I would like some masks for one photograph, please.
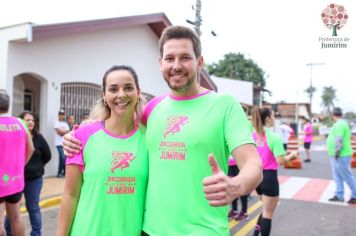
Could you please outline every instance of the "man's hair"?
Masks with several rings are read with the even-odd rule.
[[[7,94],[6,90],[2,89],[0,89],[0,112],[8,112],[9,109],[10,99],[9,95]]]
[[[196,33],[196,32],[189,28],[184,26],[170,26],[166,28],[165,28],[160,38],[159,43],[160,57],[164,56],[163,55],[163,47],[166,42],[171,39],[188,39],[192,41],[194,53],[197,58],[201,55],[202,51],[201,47],[201,43],[199,37]]]
[[[337,117],[342,117],[343,113],[341,108],[337,107],[336,106],[333,110],[332,114]]]

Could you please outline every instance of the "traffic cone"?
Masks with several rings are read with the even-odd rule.
[[[353,154],[351,162],[351,167],[352,167],[356,168],[356,137],[354,136],[352,136],[351,143],[352,148],[353,152]]]
[[[284,163],[284,168],[288,168],[301,169],[302,167],[302,161],[299,155],[298,148],[299,150],[299,145],[298,138],[295,136],[291,136],[288,141],[287,150],[287,154],[291,153],[290,152],[294,151],[298,152],[298,156],[297,158],[290,161]]]

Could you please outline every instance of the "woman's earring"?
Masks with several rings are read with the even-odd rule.
[[[104,105],[107,106],[108,104],[106,100],[104,100]]]

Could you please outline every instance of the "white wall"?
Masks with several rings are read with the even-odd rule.
[[[253,84],[252,82],[236,80],[217,77],[215,76],[211,76],[211,78],[216,85],[218,89],[218,93],[229,94],[235,97],[239,102],[251,105],[253,104]]]
[[[159,54],[157,37],[147,25],[107,31],[100,31],[88,33],[72,34],[74,35],[53,38],[43,39],[31,42],[12,42],[9,46],[9,52],[7,72],[7,87],[12,88],[13,77],[22,73],[35,73],[43,78],[41,90],[41,131],[51,146],[52,158],[46,169],[47,175],[55,175],[57,170],[58,162],[58,155],[54,145],[54,131],[53,127],[60,104],[60,84],[63,82],[89,82],[101,85],[104,72],[113,65],[125,64],[130,65],[135,69],[138,75],[142,91],[150,93],[154,95],[159,95],[168,92],[168,88],[161,75],[159,68],[158,58]],[[12,94],[11,90],[8,94]]]
[[[0,89],[6,89],[9,94],[11,94],[9,90],[11,86],[7,83],[6,76],[7,71],[8,47],[9,41],[20,40],[24,41],[25,40],[31,41],[32,37],[30,24],[24,23],[25,24],[20,24],[12,26],[0,28]]]

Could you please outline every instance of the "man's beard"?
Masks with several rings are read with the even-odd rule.
[[[172,86],[169,79],[167,80],[165,80],[170,89],[176,92],[183,92],[187,91],[190,86],[194,83],[194,79],[190,78],[188,78],[187,82],[184,84],[180,86]]]

